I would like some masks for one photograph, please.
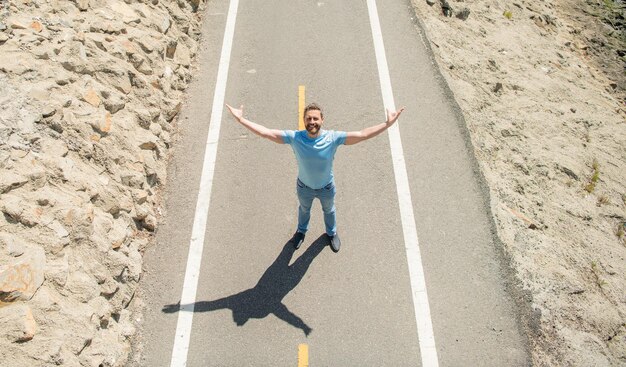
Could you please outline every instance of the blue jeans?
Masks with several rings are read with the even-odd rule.
[[[297,231],[305,234],[308,228],[312,203],[315,198],[319,198],[324,215],[324,219],[326,234],[333,237],[336,233],[336,209],[334,203],[334,199],[336,191],[334,182],[332,182],[320,189],[313,189],[305,185],[298,179],[297,182],[297,191],[299,203],[298,216],[298,226]]]

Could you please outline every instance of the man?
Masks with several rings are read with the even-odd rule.
[[[233,117],[240,123],[255,134],[279,144],[290,144],[295,154],[298,164],[297,191],[299,203],[297,230],[291,240],[297,250],[301,246],[308,228],[312,203],[315,198],[319,199],[323,210],[326,233],[330,240],[331,247],[334,252],[339,252],[341,242],[336,227],[336,212],[334,202],[335,193],[334,176],[332,168],[335,153],[338,146],[343,144],[352,145],[371,138],[378,135],[395,123],[403,111],[404,107],[395,112],[387,111],[387,121],[358,131],[348,132],[328,130],[323,130],[324,117],[321,107],[313,102],[305,108],[303,116],[306,130],[299,131],[271,129],[243,118],[243,104],[239,110],[225,104]]]

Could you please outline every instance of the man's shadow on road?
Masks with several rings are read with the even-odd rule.
[[[324,234],[314,241],[306,250],[293,264],[289,265],[295,251],[296,251],[291,240],[285,244],[282,250],[276,259],[265,272],[254,287],[233,295],[211,301],[200,301],[193,304],[193,312],[205,312],[229,308],[233,315],[233,320],[238,326],[242,326],[251,318],[260,319],[272,314],[295,327],[300,329],[308,336],[312,330],[301,318],[290,311],[282,301],[287,294],[297,286],[304,276],[313,261],[329,243],[329,238]],[[165,305],[161,311],[165,313],[172,313],[180,311],[189,311],[191,304],[182,306],[180,303]]]

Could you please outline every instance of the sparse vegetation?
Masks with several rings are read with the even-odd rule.
[[[602,289],[606,284],[607,286],[607,282],[600,277],[600,271],[596,262],[592,261],[591,265],[591,269],[593,274],[594,275],[596,284]]]
[[[600,206],[605,205],[610,203],[610,199],[605,195],[600,195],[602,196],[598,197],[597,206]]]
[[[503,14],[507,19],[511,20],[513,15],[511,11],[509,10],[505,10]]]
[[[599,179],[599,164],[596,159],[594,159],[592,165],[593,171],[592,176],[589,183],[585,186],[585,190],[589,193],[593,193],[594,190]]]

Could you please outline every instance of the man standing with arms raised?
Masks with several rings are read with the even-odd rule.
[[[330,240],[331,249],[335,252],[339,251],[341,243],[336,226],[336,214],[334,199],[336,193],[332,166],[336,150],[339,145],[352,145],[371,138],[378,135],[395,123],[403,111],[404,107],[395,112],[387,111],[387,121],[358,131],[348,132],[329,130],[323,130],[324,116],[321,107],[313,102],[305,108],[303,117],[306,130],[299,131],[271,129],[243,118],[243,105],[238,110],[226,104],[227,108],[236,120],[255,134],[279,144],[290,144],[295,154],[298,164],[297,191],[299,203],[298,218],[298,227],[291,241],[296,249],[301,246],[308,228],[312,203],[315,198],[319,199],[323,209],[326,233]]]

